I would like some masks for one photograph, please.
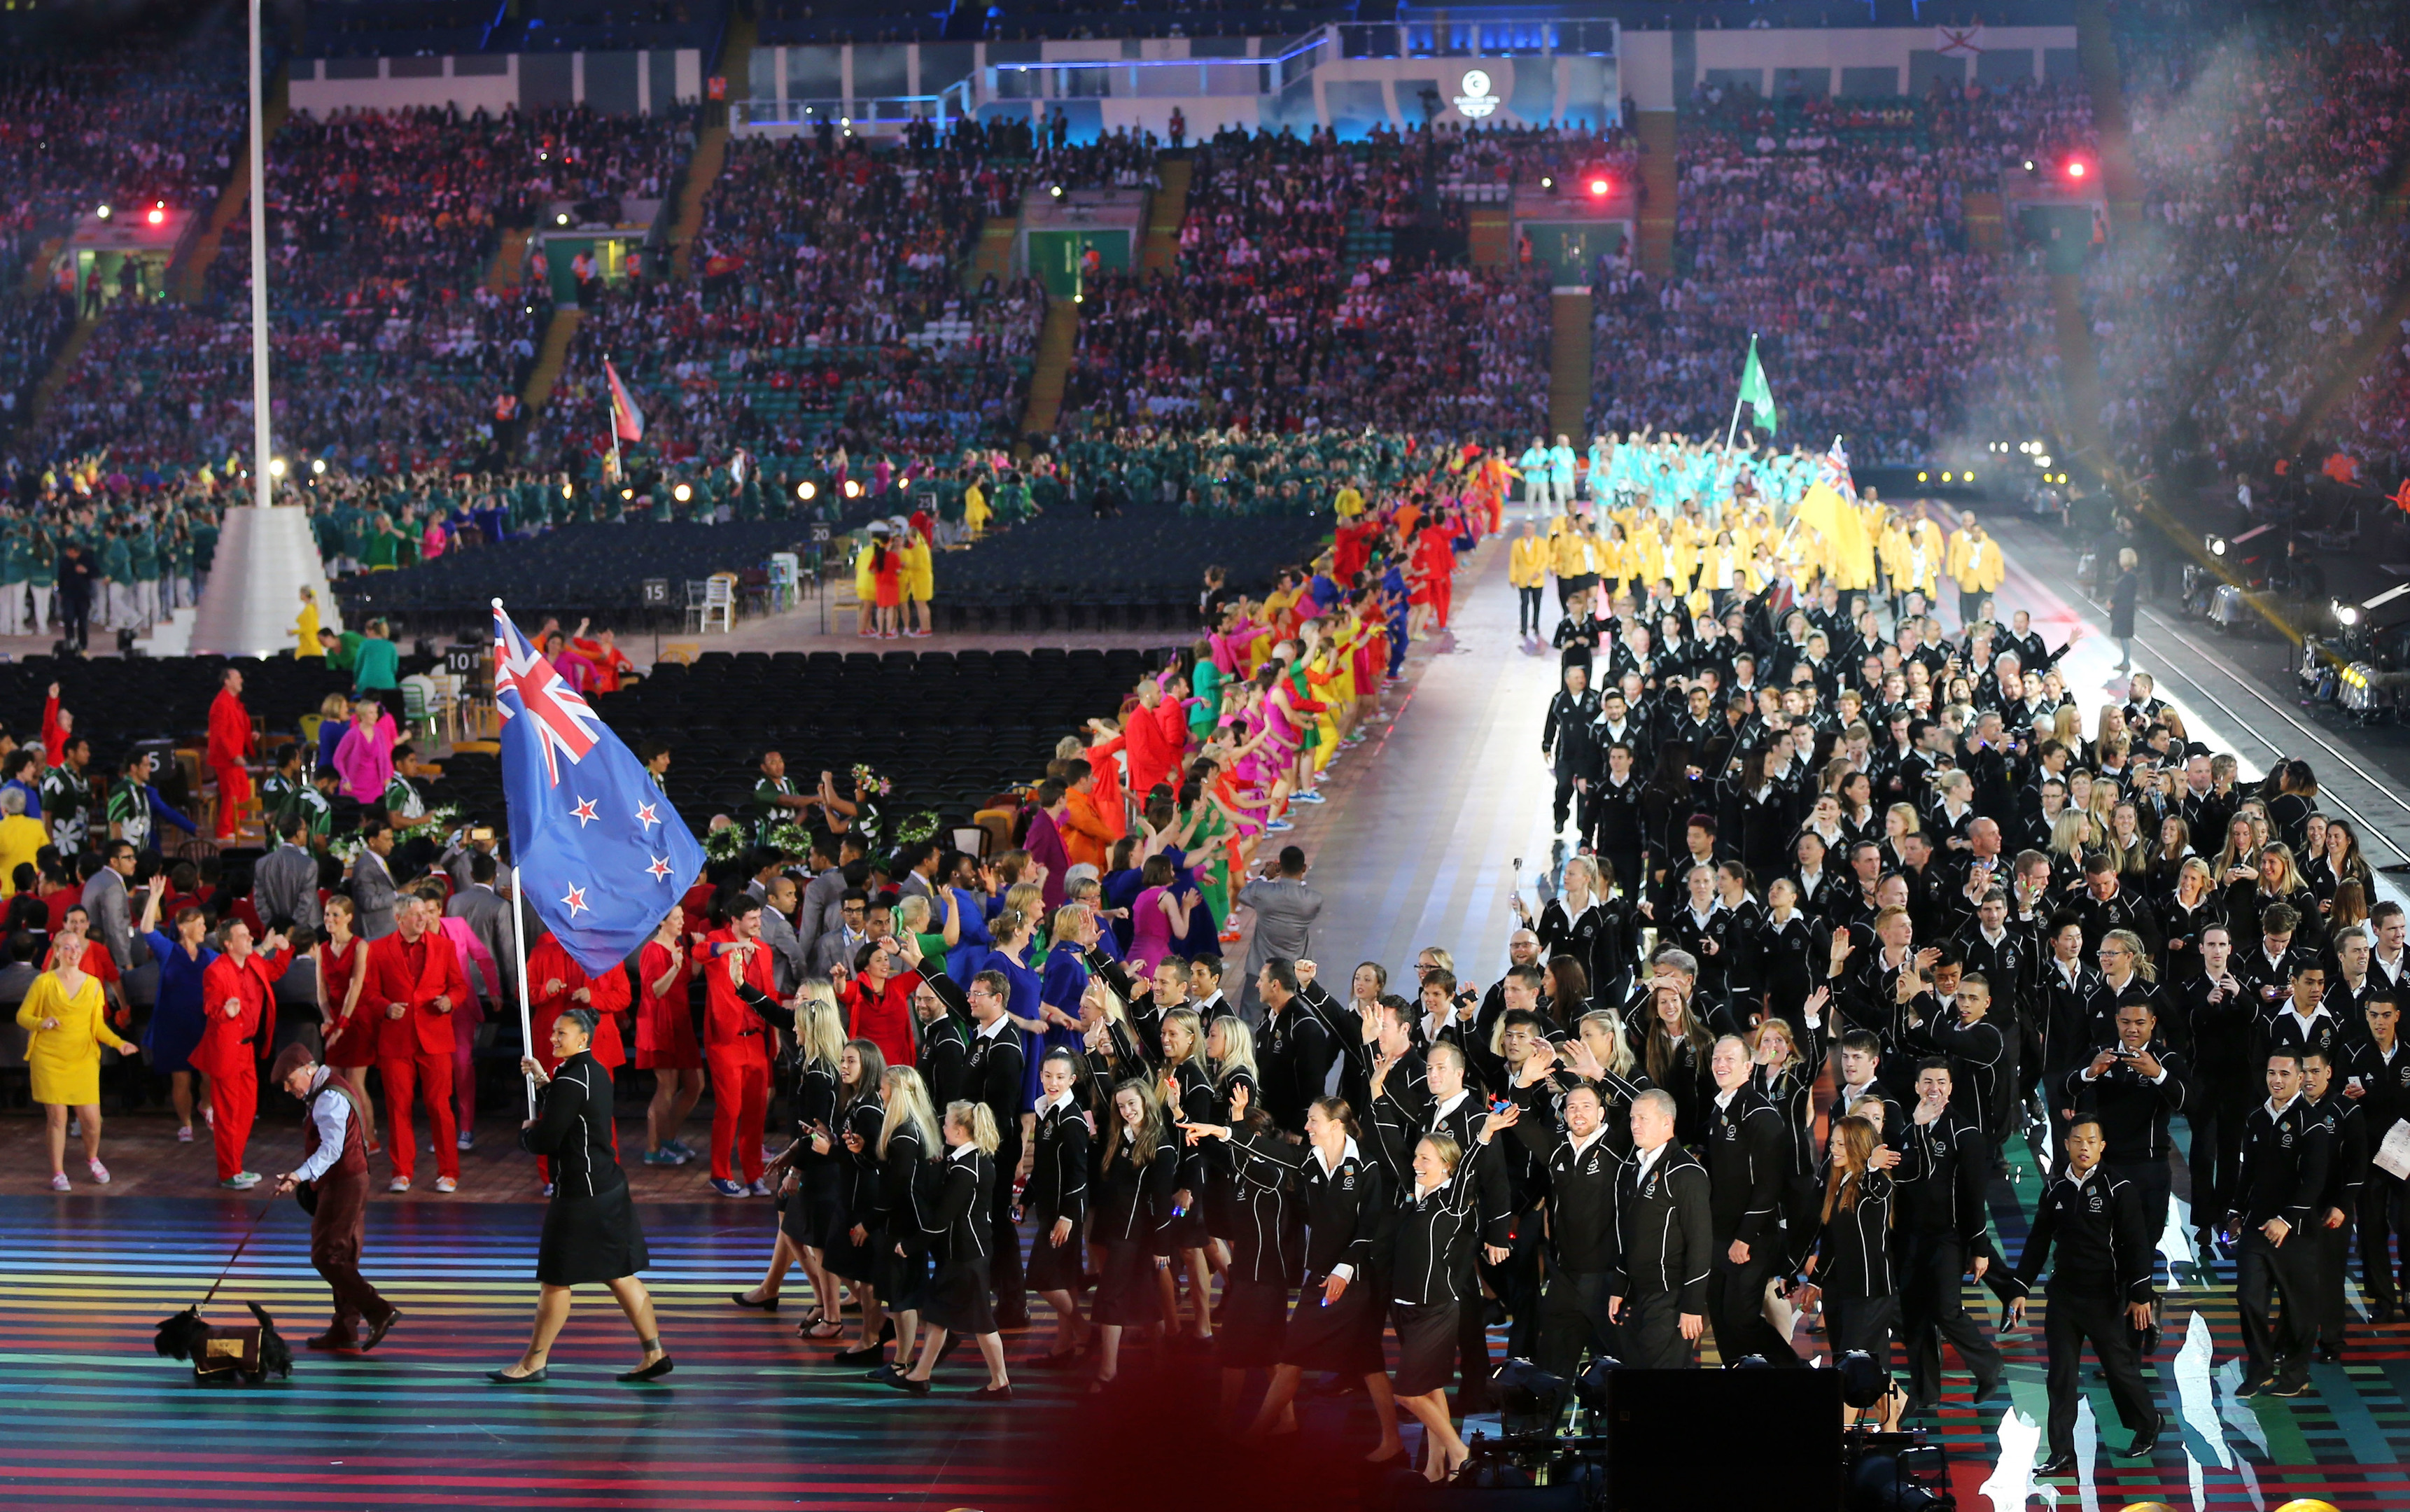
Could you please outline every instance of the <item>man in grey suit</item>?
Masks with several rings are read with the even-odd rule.
[[[515,996],[514,912],[511,900],[501,895],[495,885],[500,865],[489,851],[470,851],[464,858],[468,882],[447,900],[445,915],[461,919],[488,952],[505,981],[480,988],[490,1002],[509,1006]]]
[[[1274,875],[1251,880],[1239,893],[1233,903],[1253,909],[1256,918],[1242,977],[1244,985],[1240,1012],[1252,1026],[1260,1022],[1266,1008],[1257,993],[1257,978],[1265,961],[1276,957],[1289,960],[1311,959],[1310,931],[1323,906],[1322,894],[1305,882],[1307,865],[1303,850],[1292,845],[1281,850]]]
[[[392,829],[382,820],[365,818],[362,821],[363,847],[353,863],[352,892],[361,938],[372,941],[393,933],[396,929],[395,908],[398,891],[387,862],[395,844]]]
[[[764,891],[764,906],[762,916],[761,939],[773,951],[774,981],[781,996],[792,993],[805,977],[806,957],[788,915],[797,906],[798,893],[794,880],[779,872],[769,879]]]
[[[839,927],[824,931],[816,942],[812,958],[812,974],[828,978],[838,965],[852,971],[861,946],[874,939],[868,917],[873,911],[863,888],[847,888],[841,895]]]
[[[280,821],[280,843],[257,863],[254,869],[254,909],[270,930],[286,931],[298,924],[317,931],[323,923],[318,894],[318,860],[308,847],[310,821],[298,806],[286,812]]]
[[[136,962],[126,884],[137,869],[137,852],[133,843],[121,839],[106,842],[103,860],[85,859],[79,867],[92,867],[84,881],[81,901],[89,921],[91,937],[108,946],[121,972],[133,969]]]

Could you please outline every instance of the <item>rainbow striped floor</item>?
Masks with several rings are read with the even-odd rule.
[[[985,1408],[960,1399],[984,1377],[968,1350],[947,1362],[937,1396],[908,1400],[867,1382],[794,1337],[795,1305],[776,1316],[733,1309],[726,1293],[753,1282],[768,1247],[762,1210],[656,1205],[644,1210],[656,1266],[647,1275],[678,1370],[663,1387],[622,1387],[610,1378],[634,1358],[627,1326],[600,1289],[582,1295],[544,1388],[508,1391],[487,1386],[482,1372],[515,1358],[530,1318],[536,1206],[380,1204],[370,1211],[369,1272],[407,1316],[374,1357],[332,1359],[302,1352],[293,1379],[254,1389],[195,1387],[186,1367],[152,1352],[155,1320],[198,1299],[256,1208],[232,1199],[0,1198],[0,1397],[11,1409],[0,1440],[0,1496],[9,1507],[669,1507],[696,1509],[1067,1506],[1067,1468],[1100,1443],[1161,1433],[1159,1465],[1247,1463],[1212,1437],[1209,1399],[1167,1414],[1086,1395],[1083,1381],[1026,1367],[1051,1342],[1045,1330],[1009,1338],[1019,1401]],[[2233,1401],[2239,1343],[2228,1267],[2186,1262],[2171,1293],[2154,1387],[2183,1424],[2142,1466],[2109,1455],[2127,1437],[2097,1381],[2083,1425],[2085,1480],[2055,1485],[2062,1503],[2112,1509],[2146,1497],[2215,1512],[2263,1512],[2297,1496],[2317,1496],[2351,1512],[2410,1508],[2410,1329],[2358,1330],[2345,1364],[2315,1367],[2312,1396]],[[1958,1399],[1940,1417],[1965,1508],[2024,1506],[2033,1430],[2044,1414],[2040,1336],[2031,1326],[2008,1340],[2011,1389],[1977,1413]],[[327,1293],[306,1262],[306,1221],[288,1201],[274,1213],[211,1311],[223,1322],[257,1299],[295,1344],[324,1325]],[[1348,1461],[1372,1443],[1359,1397],[1310,1404],[1305,1442]],[[1996,1184],[1994,1214],[2012,1255],[2020,1246],[2034,1183]]]

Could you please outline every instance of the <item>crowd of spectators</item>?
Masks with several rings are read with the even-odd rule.
[[[244,124],[240,36],[225,23],[236,13],[162,9],[160,15],[119,22],[107,41],[65,42],[0,65],[0,287],[13,287],[40,246],[100,207],[165,204],[173,211],[209,211],[226,181]]]
[[[1045,303],[1033,284],[988,280],[966,291],[965,269],[986,216],[1011,212],[1035,172],[1050,168],[1077,182],[1128,171],[1137,156],[1127,138],[1036,160],[991,154],[988,132],[973,124],[944,135],[918,133],[900,150],[802,136],[737,138],[707,198],[690,281],[651,263],[638,275],[602,290],[581,323],[568,371],[544,414],[544,445],[562,452],[607,449],[611,432],[602,363],[608,356],[647,417],[646,446],[667,458],[718,457],[739,444],[756,452],[796,452],[827,443],[948,453],[973,440],[1008,438],[1019,422]],[[1026,130],[997,144],[1006,153],[1030,150]]]
[[[2179,46],[2156,30],[2149,48],[2129,50],[2125,85],[2141,194],[2141,227],[2123,227],[2089,271],[2085,291],[2101,365],[2109,441],[2130,464],[2152,466],[2200,458],[2247,470],[2263,466],[2410,267],[2398,215],[2386,205],[2410,158],[2410,27],[2396,7],[2350,4],[2313,15],[2258,11],[2226,29],[2201,24]],[[2397,342],[2305,441],[2343,446],[2369,475],[2400,476],[2410,458],[2410,424],[2402,404],[2407,368]]]
[[[1592,418],[1599,428],[1704,433],[1728,425],[1744,356],[1754,333],[1786,427],[1818,440],[1840,434],[1862,465],[1918,465],[1966,443],[1967,438],[2052,429],[2054,344],[2043,279],[2031,255],[1999,256],[1978,243],[1968,218],[1968,196],[1990,193],[2025,158],[2090,143],[2089,111],[2080,89],[2031,84],[1878,104],[1816,99],[1769,102],[1745,91],[1699,100],[1682,126],[1675,274],[1650,279],[1622,247],[1597,269]]]
[[[1401,234],[1426,225],[1426,201],[1442,182],[1494,181],[1513,161],[1483,134],[1446,137],[1445,151],[1426,151],[1419,136],[1345,146],[1325,135],[1222,132],[1198,148],[1172,274],[1107,273],[1083,285],[1080,341],[1066,394],[1067,429],[1139,426],[1284,430],[1322,428],[1503,434],[1546,423],[1547,292],[1545,277],[1521,270],[1468,268],[1459,260],[1398,250]],[[1548,132],[1547,151],[1587,156],[1590,151]]]

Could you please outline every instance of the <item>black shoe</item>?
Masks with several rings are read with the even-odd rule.
[[[2061,1450],[2052,1454],[2034,1469],[2034,1475],[2038,1477],[2052,1477],[2074,1475],[2077,1466],[2076,1458],[2072,1450]]]
[[[889,1362],[880,1365],[866,1374],[865,1379],[874,1384],[894,1386],[903,1376],[903,1370],[896,1363]]]
[[[838,1351],[833,1358],[832,1363],[841,1365],[855,1365],[875,1363],[884,1358],[884,1346],[880,1343],[861,1348]]]
[[[2263,1376],[2256,1379],[2247,1379],[2239,1386],[2234,1395],[2239,1399],[2249,1399],[2269,1390],[2272,1383],[2271,1378]]]
[[[931,1384],[925,1380],[915,1380],[900,1373],[894,1373],[883,1380],[882,1384],[916,1396],[928,1396],[932,1390]]]
[[[2390,1300],[2381,1300],[2374,1304],[2368,1320],[2371,1326],[2382,1327],[2393,1323],[2400,1316],[2400,1310],[2396,1302]]]
[[[619,1374],[615,1377],[618,1382],[626,1383],[652,1381],[670,1374],[674,1369],[674,1362],[670,1356],[664,1355],[659,1359],[633,1371]]]
[[[2327,1345],[2318,1346],[2314,1352],[2314,1358],[2317,1362],[2333,1364],[2340,1363],[2343,1358],[2343,1350],[2340,1345]]]
[[[2144,1430],[2137,1433],[2127,1447],[2115,1452],[2124,1457],[2132,1458],[2146,1458],[2153,1452],[2167,1424],[2166,1414],[2155,1413],[2152,1423]]]
[[[966,1393],[968,1400],[980,1402],[1009,1402],[1014,1396],[1009,1384],[1002,1387],[984,1387]]]
[[[2272,1394],[2281,1398],[2296,1398],[2309,1394],[2314,1389],[2311,1383],[2305,1376],[2298,1380],[2287,1382],[2280,1381],[2272,1388]]]
[[[399,1309],[391,1309],[383,1320],[372,1325],[366,1338],[359,1346],[363,1354],[374,1349],[402,1315]]]
[[[739,1291],[731,1294],[731,1301],[741,1308],[775,1313],[778,1310],[779,1300],[776,1295],[758,1301],[748,1301],[747,1292]]]
[[[310,1337],[304,1341],[304,1347],[313,1351],[332,1353],[350,1353],[362,1352],[360,1344],[353,1338],[336,1336],[330,1332]]]
[[[1978,1404],[1989,1399],[1999,1390],[2002,1383],[2002,1376],[1997,1373],[1988,1375],[1977,1375],[1971,1388],[1970,1404]]]
[[[547,1379],[547,1368],[540,1367],[533,1372],[524,1375],[515,1376],[507,1374],[506,1370],[499,1369],[486,1373],[486,1379],[495,1384],[515,1387],[542,1383]]]

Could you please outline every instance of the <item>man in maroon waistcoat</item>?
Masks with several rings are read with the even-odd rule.
[[[376,1346],[400,1315],[361,1275],[359,1266],[369,1190],[369,1168],[363,1134],[366,1119],[347,1081],[319,1065],[304,1045],[289,1044],[277,1059],[272,1079],[305,1106],[305,1161],[278,1178],[277,1194],[283,1196],[308,1182],[315,1197],[312,1206],[311,1259],[334,1294],[334,1317],[327,1332],[305,1341],[314,1350],[367,1352]],[[363,1321],[369,1328],[364,1339],[359,1330]]]

